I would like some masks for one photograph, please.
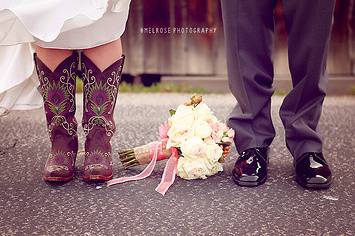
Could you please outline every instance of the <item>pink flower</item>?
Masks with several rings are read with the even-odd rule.
[[[167,133],[170,128],[169,124],[167,123],[169,122],[164,122],[164,123],[160,125],[159,130],[159,136],[160,140],[168,139],[168,137]]]
[[[219,130],[219,123],[216,122],[216,123],[211,124],[211,127],[214,132],[218,132]]]
[[[215,143],[219,143],[221,141],[221,137],[217,135],[219,134],[217,132],[213,132],[215,133],[212,133],[212,138]]]
[[[222,123],[219,123],[219,131],[223,131],[224,132],[228,130],[228,126],[227,128],[226,124]]]

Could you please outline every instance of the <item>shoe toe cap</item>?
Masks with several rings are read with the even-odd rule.
[[[46,167],[45,172],[44,170],[44,175],[47,177],[68,177],[72,175],[72,172],[67,166],[54,165]]]
[[[315,176],[307,179],[307,183],[312,184],[325,184],[329,182],[330,182],[330,178],[331,178],[330,176],[316,175]]]
[[[254,175],[242,175],[238,177],[240,181],[247,182],[256,182],[260,181],[261,177],[260,179],[260,176]]]
[[[110,166],[105,165],[101,164],[93,164],[85,166],[84,171],[84,176],[90,176],[91,179],[94,176],[111,176],[112,174],[112,167]]]

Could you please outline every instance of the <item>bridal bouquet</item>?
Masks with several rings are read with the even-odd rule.
[[[202,96],[193,95],[189,102],[178,106],[176,110],[170,109],[171,117],[159,127],[159,141],[150,143],[145,145],[124,150],[119,153],[122,164],[126,168],[138,165],[148,164],[145,170],[138,175],[130,177],[125,177],[108,181],[109,186],[115,184],[133,180],[143,179],[150,175],[157,161],[168,159],[163,175],[162,181],[156,190],[163,195],[174,181],[176,175],[181,178],[189,180],[194,179],[204,179],[217,173],[223,170],[222,163],[230,151],[232,142],[234,137],[234,131],[221,122],[214,116],[212,111],[202,100]]]

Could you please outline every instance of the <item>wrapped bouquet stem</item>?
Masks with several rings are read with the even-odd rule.
[[[223,123],[219,122],[210,109],[202,100],[201,96],[194,95],[187,103],[178,106],[177,110],[170,110],[171,117],[159,127],[159,141],[153,142],[142,146],[130,148],[119,152],[120,158],[125,169],[134,166],[148,164],[146,168],[139,174],[134,176],[114,179],[107,183],[108,186],[129,181],[143,179],[149,176],[152,172],[157,161],[167,160],[161,182],[155,190],[164,195],[168,189],[173,184],[176,175],[181,178],[189,180],[196,179],[204,179],[217,173],[223,170],[222,164],[230,151],[232,142],[235,134],[233,130],[229,128]]]
[[[125,168],[133,167],[134,166],[147,164],[152,160],[154,153],[156,147],[158,152],[157,157],[157,161],[164,160],[168,158],[171,154],[171,151],[168,149],[166,147],[167,140],[162,140],[157,143],[158,142],[152,142],[145,145],[132,148],[119,152],[119,156],[123,166]],[[154,145],[158,145],[157,147]]]

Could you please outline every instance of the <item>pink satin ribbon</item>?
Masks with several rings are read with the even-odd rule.
[[[143,171],[139,174],[134,176],[128,177],[123,177],[115,179],[113,179],[107,182],[107,186],[110,186],[116,184],[124,183],[130,181],[140,180],[145,178],[151,175],[152,171],[153,171],[156,164],[158,153],[158,147],[159,143],[157,141],[154,146],[155,148],[154,154],[152,159],[151,161]]]
[[[178,156],[178,152],[176,148],[172,148],[171,150],[172,154],[168,160],[165,167],[162,178],[161,182],[155,190],[163,195],[165,195],[165,194],[169,188],[173,183],[174,182],[177,171]],[[154,169],[155,166],[158,159],[158,153],[160,142],[155,142],[155,144],[151,147],[154,147],[154,152],[153,157],[151,161],[143,171],[139,174],[134,176],[128,177],[123,177],[115,179],[113,179],[107,182],[107,186],[111,186],[117,184],[124,183],[130,181],[134,181],[143,179],[149,177]]]
[[[152,145],[150,146],[149,151],[149,156],[152,157],[153,157],[155,151],[158,149],[157,156],[157,161],[165,160],[169,158],[164,152],[163,148],[165,149],[168,139],[162,139],[159,143],[157,140],[158,146]],[[156,143],[155,141],[154,143]]]
[[[165,194],[171,185],[174,183],[177,171],[178,157],[178,153],[176,148],[172,148],[172,154],[168,160],[164,169],[164,170],[161,182],[155,190],[163,195],[165,195]]]

